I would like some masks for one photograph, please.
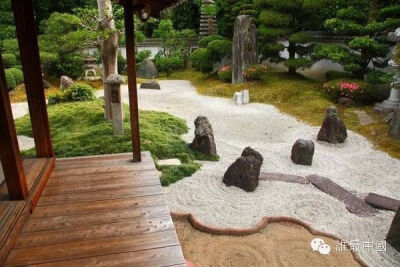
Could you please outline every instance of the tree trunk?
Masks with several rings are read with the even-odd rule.
[[[289,43],[288,51],[289,53],[289,59],[295,59],[296,51],[296,49],[295,44],[294,44],[290,42]],[[296,67],[289,67],[289,74],[296,74]]]
[[[112,6],[111,0],[97,0],[99,20],[98,29],[100,31],[109,33],[106,39],[100,39],[100,52],[102,60],[103,66],[103,81],[105,81],[109,75],[118,73],[118,66],[117,62],[118,58],[118,34],[115,28],[115,22],[113,17]],[[104,102],[105,114],[104,116],[107,121],[112,119],[110,90],[109,85],[103,84],[104,88]]]

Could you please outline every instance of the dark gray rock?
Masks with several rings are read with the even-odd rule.
[[[72,79],[66,76],[61,76],[60,83],[60,88],[61,90],[65,90],[72,86],[73,84],[74,86],[74,83]]]
[[[158,82],[156,81],[147,81],[143,83],[142,83],[140,87],[140,89],[153,89],[160,90],[161,88]]]
[[[313,141],[309,140],[298,139],[295,143],[292,148],[291,155],[292,162],[299,165],[306,165],[311,166],[312,164],[314,152],[314,145]]]
[[[190,146],[191,148],[200,152],[204,154],[211,155],[215,155],[217,154],[216,147],[214,139],[213,130],[211,125],[206,117],[202,116],[198,116],[194,122],[195,126],[195,137],[193,141]]]
[[[157,69],[154,63],[151,59],[145,59],[140,65],[137,74],[137,76],[141,78],[152,79],[158,78],[158,74]]]
[[[338,112],[336,107],[332,106],[328,107],[322,126],[318,134],[317,139],[320,141],[325,141],[333,144],[344,143],[347,138],[347,130],[344,123],[339,116]]]
[[[247,148],[242,152],[242,156],[237,159],[227,170],[224,175],[223,182],[228,186],[235,186],[240,188],[248,192],[253,192],[257,188],[260,174],[260,171],[263,161],[261,154],[251,148]]]
[[[400,108],[396,109],[390,122],[389,135],[389,137],[396,139],[400,139]]]
[[[339,99],[338,97],[337,103],[342,106],[347,107],[351,107],[354,103],[355,102],[351,99],[346,97],[340,97]]]
[[[52,86],[51,85],[48,81],[44,80],[43,79],[43,84],[45,89],[48,89]]]
[[[400,252],[400,208],[396,213],[395,215],[389,231],[386,238],[387,242],[398,251]]]
[[[234,29],[234,33],[232,47],[232,83],[242,83],[244,80],[243,73],[246,68],[250,66],[258,63],[257,44],[257,29],[250,16],[246,15],[241,15],[236,18]]]

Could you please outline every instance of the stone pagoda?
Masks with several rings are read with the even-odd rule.
[[[217,27],[216,10],[216,6],[213,0],[204,0],[202,1],[201,10],[200,31],[200,35],[203,36],[213,35],[217,34]]]

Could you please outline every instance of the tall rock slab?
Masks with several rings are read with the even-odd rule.
[[[236,18],[234,29],[234,34],[232,47],[232,83],[242,83],[244,79],[243,73],[246,68],[251,65],[257,64],[258,60],[257,47],[257,30],[256,26],[252,21],[250,16],[246,15],[241,15]]]

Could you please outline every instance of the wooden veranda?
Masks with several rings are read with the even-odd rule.
[[[24,159],[20,153],[2,61],[0,56],[0,156],[6,184],[0,185],[0,265],[15,266],[38,264],[54,266],[86,266],[90,265],[113,266],[119,265],[138,266],[184,266],[184,259],[168,209],[164,200],[158,175],[150,154],[140,151],[140,133],[139,129],[135,58],[134,13],[146,20],[150,16],[158,16],[161,10],[175,4],[176,0],[155,1],[149,0],[116,0],[124,9],[131,125],[132,153],[63,159],[56,159],[52,143],[44,90],[33,6],[33,0],[12,0],[14,16],[31,122],[36,151],[36,158]]]

